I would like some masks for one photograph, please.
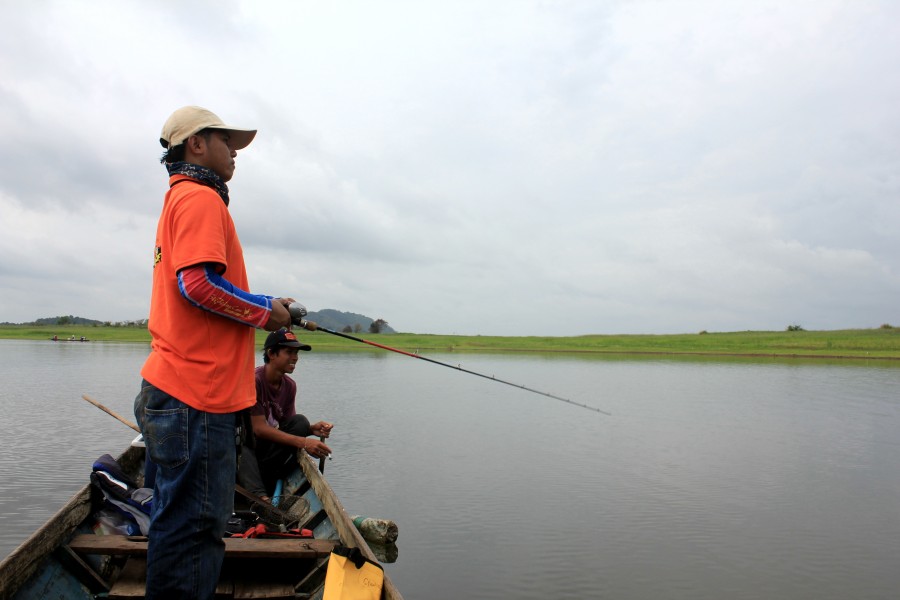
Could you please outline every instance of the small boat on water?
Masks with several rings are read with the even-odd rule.
[[[39,599],[76,600],[143,598],[146,575],[146,537],[121,535],[96,535],[91,496],[91,487],[89,483],[41,527],[0,563],[0,600],[35,600]],[[216,593],[216,598],[319,599],[323,597],[326,573],[332,550],[338,546],[357,548],[370,561],[377,562],[376,555],[356,528],[329,485],[308,455],[300,450],[297,467],[283,483],[279,513],[284,514],[292,503],[303,507],[300,528],[312,530],[313,538],[256,537],[226,538],[226,558]],[[144,448],[132,446],[116,460],[122,470],[136,481],[142,480]],[[381,600],[403,600],[385,572]]]

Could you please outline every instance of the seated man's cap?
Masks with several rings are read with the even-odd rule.
[[[163,148],[167,149],[180,145],[191,136],[206,128],[223,130],[231,132],[232,146],[236,151],[250,145],[258,130],[233,127],[225,124],[218,116],[206,109],[196,106],[185,106],[175,111],[164,124],[161,134],[160,142]]]
[[[266,350],[280,346],[295,347],[300,350],[309,351],[311,350],[311,346],[299,342],[294,333],[285,329],[280,329],[280,330],[270,333],[267,338],[264,345],[264,350]]]

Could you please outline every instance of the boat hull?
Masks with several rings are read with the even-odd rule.
[[[79,535],[92,534],[91,486],[86,485],[40,528],[0,563],[0,600],[35,600],[45,598],[64,600],[92,600],[100,593],[108,594],[114,586],[122,587],[129,564],[140,565],[140,559],[122,565],[123,560],[101,555],[86,555],[75,552],[69,545]],[[328,555],[301,559],[279,558],[260,560],[235,553],[227,556],[217,596],[227,598],[230,590],[240,590],[244,597],[254,597],[254,589],[259,587],[259,597],[272,597],[265,588],[277,577],[289,576],[289,589],[296,587],[296,598],[322,598]],[[313,530],[315,540],[332,540],[345,546],[358,547],[367,558],[377,562],[377,558],[354,525],[330,486],[304,451],[298,453],[298,466],[285,481],[283,494],[301,496],[309,505],[310,510],[303,525]],[[144,452],[142,448],[131,447],[117,459],[124,471],[138,478],[142,469]],[[386,573],[382,595],[383,600],[403,600],[400,594]]]

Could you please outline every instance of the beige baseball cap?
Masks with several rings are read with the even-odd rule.
[[[239,150],[249,145],[255,137],[258,130],[233,127],[225,124],[218,116],[206,109],[196,106],[185,106],[175,111],[167,120],[162,129],[160,142],[163,147],[167,149],[181,144],[191,136],[204,129],[210,128],[230,131],[233,148]]]

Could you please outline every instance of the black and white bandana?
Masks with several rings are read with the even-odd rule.
[[[229,192],[226,183],[210,168],[183,161],[173,162],[165,165],[170,176],[178,174],[187,176],[203,184],[215,189],[222,199],[227,207],[229,203]]]

